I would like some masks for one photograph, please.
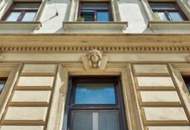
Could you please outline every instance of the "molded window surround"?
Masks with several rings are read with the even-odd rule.
[[[120,21],[120,16],[119,12],[118,1],[116,0],[102,0],[104,1],[98,0],[91,1],[87,0],[72,0],[68,8],[69,8],[69,12],[68,21],[64,21],[63,24],[63,26],[64,32],[69,33],[124,33],[122,32],[127,29],[128,23],[124,21]],[[86,17],[91,17],[90,20],[84,20],[83,18],[79,17],[81,14],[81,4],[79,3],[109,3],[109,6],[108,4],[109,9],[106,9],[107,11],[109,10],[109,15],[111,15],[112,16],[108,18],[108,14],[102,11],[106,8],[103,6],[104,9],[100,8],[98,8],[100,7],[95,5],[95,9],[93,5],[93,9],[91,9],[95,12],[89,12],[88,14],[85,12]],[[101,14],[96,12],[100,10],[101,10]],[[97,15],[99,15],[99,19],[98,20]],[[103,18],[104,20],[101,19]]]
[[[0,33],[10,33],[19,32],[19,31],[24,33],[25,32],[29,33],[30,32],[41,27],[41,22],[40,24],[39,19],[43,10],[45,4],[45,0],[9,0],[11,1],[7,1],[3,6],[0,13],[1,17],[0,24]],[[21,3],[19,4],[30,3],[39,3],[39,7],[38,8],[36,13],[35,11],[35,16],[33,18],[33,20],[26,20],[22,21],[22,20],[25,16],[29,18],[28,16],[33,13],[28,13],[28,15],[24,15],[27,13],[22,12],[22,15],[21,14],[19,19],[20,20],[14,21],[6,21],[6,17],[7,18],[9,14],[10,16],[11,10],[12,8],[15,3]],[[14,16],[18,15],[18,13],[14,13]],[[34,13],[32,14],[34,15]],[[21,17],[22,16],[22,19]]]
[[[183,99],[185,105],[188,106],[190,105],[190,93],[187,85],[189,85],[189,81],[187,80],[189,80],[190,72],[189,67],[190,69],[190,64],[188,63],[175,63],[177,64],[172,64],[170,65],[171,71],[176,82],[176,86],[177,85],[180,92],[181,96]],[[190,109],[189,107],[186,108]]]
[[[126,123],[123,104],[123,96],[120,94],[122,93],[120,84],[119,77],[112,77],[104,76],[100,77],[96,76],[97,77],[86,76],[84,77],[78,76],[76,77],[72,77],[70,78],[72,83],[68,86],[72,87],[68,97],[69,108],[68,109],[68,129],[73,130],[82,130],[86,129],[92,130],[90,129],[97,130],[126,130]]]
[[[84,0],[73,0],[70,4],[70,10],[69,14],[70,13],[68,21],[72,22],[74,21],[78,21],[78,15],[80,11],[80,3],[85,3],[92,2],[92,1]],[[120,21],[119,7],[118,6],[117,0],[107,0],[103,1],[99,0],[94,0],[96,1],[93,1],[95,3],[100,3],[102,2],[107,3],[105,2],[110,3],[110,9],[112,12],[111,11],[112,15],[112,21],[116,21],[114,22]],[[74,8],[71,8],[72,7]]]
[[[105,80],[110,77],[118,77],[120,81],[119,85],[121,91],[118,93],[122,95],[123,101],[124,114],[123,115],[128,120],[124,123],[128,125],[128,130],[138,130],[142,129],[142,120],[139,111],[137,107],[137,103],[134,95],[134,91],[130,75],[130,72],[126,71],[126,66],[126,64],[116,66],[112,67],[113,65],[112,63],[103,71],[98,70],[96,71],[91,70],[91,68],[87,71],[83,69],[83,64],[77,64],[77,68],[74,64],[65,64],[67,63],[59,65],[57,79],[54,94],[56,94],[55,99],[52,104],[53,104],[49,117],[51,120],[47,123],[50,124],[48,130],[56,129],[57,130],[68,130],[68,121],[69,108],[73,108],[74,112],[74,116],[76,120],[84,117],[88,117],[92,120],[87,120],[87,122],[97,122],[98,117],[104,120],[107,116],[106,111],[101,111],[99,113],[96,111],[92,115],[92,108],[88,113],[82,112],[84,113],[78,113],[76,109],[81,105],[84,109],[90,105],[96,108],[104,107],[106,110],[113,107],[117,106],[119,100],[115,99],[116,93],[114,93],[116,89],[113,89],[113,82],[107,82],[107,84],[99,84],[99,86],[103,86],[108,89],[96,89],[97,87],[88,88],[89,84],[84,86],[82,79],[81,80],[82,83],[76,82],[75,81],[75,85],[71,85],[74,83],[70,78],[75,77],[84,77],[89,76],[94,77],[104,77]],[[109,117],[114,120],[114,115],[118,113],[114,111],[109,111],[110,113]],[[94,100],[95,95],[91,95],[94,91],[93,90],[99,91],[95,96],[99,96],[99,100]],[[83,98],[80,96],[90,96],[90,98],[78,101],[78,99]],[[77,83],[79,85],[77,91],[71,87],[77,87]],[[69,97],[73,97],[74,99],[70,101]],[[85,90],[89,91],[83,95],[84,91]],[[81,125],[78,121],[75,125]],[[97,128],[96,124],[93,126]],[[112,124],[113,126],[117,121]],[[108,101],[107,97],[110,97]],[[103,112],[103,116],[101,116],[102,112]],[[83,122],[85,120],[79,120]],[[91,123],[90,126],[89,127],[92,127]],[[127,67],[128,69],[130,66]],[[118,79],[113,78],[116,80]],[[101,124],[98,125],[102,126]],[[74,80],[77,81],[79,80]],[[107,94],[102,94],[105,93]]]
[[[189,32],[190,16],[190,9],[186,2],[187,1],[175,0],[142,0],[142,4],[144,7],[145,11],[147,14],[149,20],[148,25],[148,27],[152,30],[156,31],[157,30],[166,30],[168,33],[168,31],[173,32],[172,30],[178,30],[177,34],[178,32],[179,34],[179,30],[183,30]],[[173,21],[161,20],[157,15],[157,13],[154,13],[150,5],[151,1],[153,4],[154,2],[165,3],[176,3],[180,11],[183,13],[187,20],[181,21]]]
[[[34,17],[33,20],[29,21],[25,21],[28,22],[33,22],[38,21],[40,16],[45,2],[43,1],[45,0],[12,0],[12,1],[6,4],[2,12],[3,14],[1,17],[2,20],[3,18],[3,21],[7,19],[8,15],[10,14],[12,9],[15,9],[13,8],[14,4],[20,4],[20,7],[24,6],[25,2],[26,4],[28,3],[39,4],[38,8],[36,5],[35,8],[36,8],[35,11],[36,9],[38,10],[34,12],[36,12]],[[32,9],[30,12],[32,11],[33,13]],[[24,8],[23,10],[25,10]],[[17,22],[16,20],[15,22]],[[24,20],[23,22],[25,22]]]
[[[150,5],[151,1],[153,3],[159,2],[160,3],[176,3],[179,8],[184,14],[187,18],[188,19],[190,19],[190,10],[187,6],[186,4],[188,4],[179,0],[142,0],[142,4],[143,4],[149,19],[149,21],[161,21],[155,14],[157,13],[154,13]]]
[[[17,77],[18,77],[21,66],[18,64],[1,63],[0,66],[0,82],[1,80],[0,87],[1,87],[0,94],[0,118],[2,117],[3,113],[2,113],[4,110],[8,100],[11,95],[13,88],[16,82]]]

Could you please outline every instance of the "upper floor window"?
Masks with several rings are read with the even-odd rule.
[[[190,92],[190,76],[183,76],[183,79],[189,92]]]
[[[1,94],[4,88],[5,84],[7,80],[7,78],[5,77],[1,77],[0,80],[0,94]]]
[[[41,3],[39,2],[14,2],[8,11],[3,18],[4,21],[15,22],[31,22],[35,20],[35,17],[38,11],[39,7]]]
[[[69,97],[68,112],[69,112],[68,123],[68,129],[73,130],[126,130],[125,126],[126,124],[124,113],[123,104],[123,100],[121,94],[121,90],[119,84],[118,78],[116,77],[107,77],[109,78],[104,77],[100,78],[101,77],[72,77],[71,80],[71,89]]]
[[[179,7],[176,2],[149,2],[151,8],[155,16],[156,15],[160,20],[165,21],[175,21],[173,22],[179,21],[183,21],[187,20],[187,18]]]
[[[78,20],[81,21],[89,21],[106,22],[111,21],[113,20],[112,15],[111,7],[110,2],[80,2],[79,9],[79,13]]]

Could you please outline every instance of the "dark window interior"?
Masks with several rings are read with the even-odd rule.
[[[151,7],[153,12],[163,21],[183,21],[187,20],[187,18],[180,8],[179,7],[177,3],[175,2],[149,2],[150,6]]]
[[[112,21],[112,15],[111,6],[109,2],[80,2],[79,13],[78,20],[85,21],[90,21],[105,22]]]
[[[189,92],[190,92],[190,76],[183,76],[183,79]]]
[[[126,123],[123,101],[119,79],[119,77],[108,77],[104,76],[106,77],[71,77],[70,79],[70,83],[69,87],[70,87],[67,103],[68,121],[67,125],[69,130],[127,130]]]
[[[7,80],[7,78],[5,77],[1,77],[0,80],[0,94],[1,94],[5,86],[5,84]]]
[[[40,2],[14,2],[8,11],[3,18],[4,21],[15,22],[30,22],[34,21],[34,19],[37,13],[38,9],[40,5]]]

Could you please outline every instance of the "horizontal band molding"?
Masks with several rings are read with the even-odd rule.
[[[21,125],[23,126],[28,125],[26,126],[36,125],[34,126],[41,125],[39,126],[44,125],[46,124],[44,121],[40,120],[2,120],[1,123],[1,125]]]
[[[49,90],[47,91],[52,90],[52,87],[50,86],[17,86],[16,85],[15,90],[35,90],[33,91],[37,90],[35,91],[44,90]]]
[[[140,105],[142,107],[182,107],[182,104],[179,102],[142,102],[141,100]]]
[[[190,39],[188,34],[184,35],[176,34],[90,34],[92,35],[86,34],[30,34],[1,34],[0,37],[1,41],[0,46],[0,51],[3,52],[81,52],[88,51],[93,49],[97,49],[106,52],[145,52],[149,53],[154,52],[160,52],[165,53],[170,52],[181,53],[190,52],[190,45],[189,43]]]
[[[17,102],[13,101],[15,102],[11,102],[7,105],[11,106],[18,107],[48,107],[49,105],[49,103],[47,102]]]
[[[159,76],[160,77],[164,76],[162,77],[166,77],[170,76],[170,74],[164,73],[134,73],[134,75],[139,77],[142,76],[147,77],[145,76],[150,77],[148,76],[157,77]]]
[[[162,87],[158,86],[150,87],[141,87],[137,86],[137,90],[144,91],[175,91],[176,89],[176,88],[172,86],[173,87]]]
[[[189,126],[190,124],[190,122],[186,120],[164,120],[162,121],[158,120],[150,121],[145,120],[144,123],[145,126]]]
[[[25,73],[21,73],[20,76],[32,76],[30,77],[35,76],[33,77],[38,76],[45,76],[43,77],[48,76],[54,76],[56,74],[54,73],[38,73],[34,72],[36,73],[33,73],[29,72],[31,73],[23,72]]]

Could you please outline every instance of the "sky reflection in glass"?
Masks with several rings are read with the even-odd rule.
[[[83,83],[77,85],[75,96],[75,104],[116,104],[115,93],[115,89],[114,84],[110,84],[96,83],[90,84],[92,83],[86,84],[81,84]]]

